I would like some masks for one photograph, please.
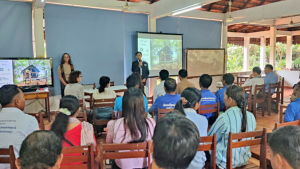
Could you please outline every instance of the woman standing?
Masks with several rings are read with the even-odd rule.
[[[61,95],[63,98],[64,94],[64,90],[66,85],[68,84],[69,80],[69,76],[72,71],[74,71],[74,67],[71,60],[70,55],[68,53],[64,53],[62,56],[60,65],[59,66],[58,71],[59,77],[61,84]]]

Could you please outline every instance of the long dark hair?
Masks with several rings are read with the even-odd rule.
[[[188,101],[187,102],[184,106],[181,99],[176,104],[174,108],[174,109],[179,111],[180,112],[184,115],[186,115],[184,111],[184,108],[191,108],[195,107],[196,103],[199,103],[201,99],[201,92],[197,89],[192,87],[188,87],[181,93],[181,97]]]
[[[240,86],[232,85],[228,87],[225,92],[226,92],[226,95],[234,100],[237,104],[237,105],[241,110],[243,116],[242,120],[242,124],[241,128],[242,132],[245,132],[247,127],[247,122],[246,105],[245,94],[243,90]]]
[[[67,128],[69,121],[69,117],[74,115],[78,110],[80,106],[78,99],[74,96],[70,95],[67,95],[62,98],[60,102],[60,106],[58,107],[66,109],[72,114],[68,115],[67,115],[61,112],[57,115],[51,127],[51,131],[53,131],[62,141],[66,141],[69,144],[73,146],[73,144],[68,140],[64,136],[67,130]]]
[[[71,60],[71,56],[67,53],[64,53],[61,58],[61,60],[60,64],[63,65],[65,63],[64,59],[64,55],[68,55],[69,57],[69,61],[67,62],[71,65],[73,65]]]
[[[102,76],[99,80],[100,87],[99,88],[99,93],[105,92],[104,91],[106,87],[110,82],[110,78],[106,76]]]
[[[142,92],[145,97],[146,95],[144,91],[144,84],[142,82],[142,78],[140,74],[136,72],[134,72],[131,74],[139,78],[140,79],[139,82],[139,88]]]
[[[126,134],[127,127],[129,130],[133,140],[131,143],[134,143],[143,142],[146,140],[148,132],[150,132],[149,127],[146,116],[144,104],[144,98],[142,92],[138,89],[132,87],[127,90],[124,94],[123,100],[122,103],[122,111],[124,118],[124,124],[125,132],[123,140],[124,141]]]

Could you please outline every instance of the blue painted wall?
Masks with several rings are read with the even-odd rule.
[[[31,9],[32,4],[25,2],[20,2],[6,1],[0,0],[0,58],[23,57],[33,57],[32,36],[32,18]]]

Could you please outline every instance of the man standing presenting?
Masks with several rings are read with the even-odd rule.
[[[149,75],[149,71],[148,64],[146,61],[142,61],[142,54],[141,52],[137,52],[136,55],[137,61],[134,61],[132,64],[132,72],[136,72],[141,74],[140,75],[142,76],[142,82],[145,84]]]

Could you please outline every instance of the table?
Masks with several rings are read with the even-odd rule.
[[[252,157],[258,160],[260,160],[260,145],[255,145],[257,146],[252,146],[251,145],[250,150],[252,154]],[[267,165],[271,165],[270,156],[270,148],[268,144],[266,146],[266,157]]]
[[[50,122],[50,110],[49,95],[49,91],[37,91],[35,92],[25,92],[24,95],[24,99],[27,100],[45,99],[45,110],[48,117],[48,121]]]

